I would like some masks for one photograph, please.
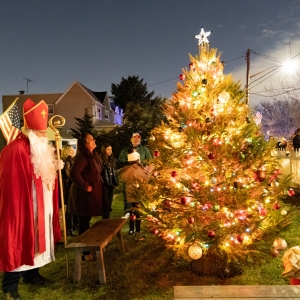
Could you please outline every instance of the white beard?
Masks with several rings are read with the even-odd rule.
[[[37,178],[41,176],[42,181],[51,188],[53,188],[55,182],[56,174],[56,167],[55,165],[56,159],[54,155],[54,148],[48,144],[48,138],[44,137],[37,136],[32,130],[28,130],[28,138],[30,142],[30,147],[31,159],[34,169],[34,173]]]

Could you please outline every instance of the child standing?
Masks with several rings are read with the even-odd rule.
[[[145,239],[140,236],[141,223],[139,209],[140,205],[138,201],[138,188],[142,185],[147,183],[153,169],[154,168],[150,167],[145,168],[140,162],[140,156],[138,152],[134,151],[134,149],[128,149],[128,161],[130,164],[120,169],[119,172],[120,179],[126,183],[126,194],[127,202],[131,203],[130,218],[130,224],[129,234],[132,235],[136,232],[135,239],[140,240]]]

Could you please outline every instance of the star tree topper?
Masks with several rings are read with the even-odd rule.
[[[203,43],[209,43],[208,39],[206,38],[210,35],[211,31],[207,32],[204,31],[203,27],[201,27],[201,30],[199,35],[195,35],[195,38],[198,39],[198,45],[201,45]]]

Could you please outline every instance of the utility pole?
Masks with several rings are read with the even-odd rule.
[[[249,103],[249,92],[250,76],[250,54],[251,50],[249,48],[246,53],[246,61],[247,65],[246,78],[246,105],[250,104]]]
[[[30,82],[34,82],[29,78],[22,78],[27,81],[27,95],[28,93],[28,83]]]

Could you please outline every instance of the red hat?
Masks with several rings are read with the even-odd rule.
[[[48,116],[48,107],[44,100],[40,101],[37,105],[31,99],[27,99],[24,103],[23,107],[24,121],[24,126],[29,129],[36,130],[47,130]]]

